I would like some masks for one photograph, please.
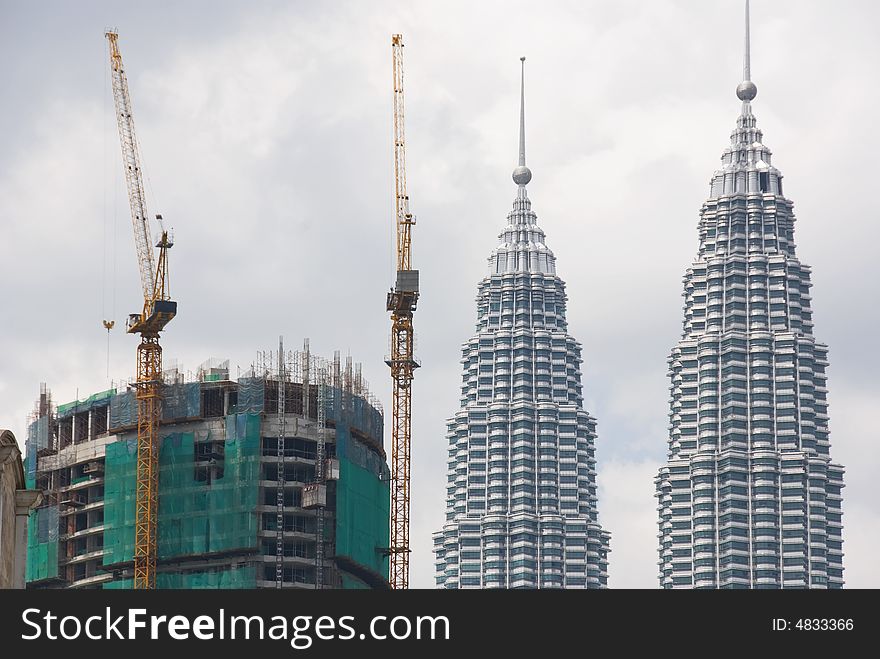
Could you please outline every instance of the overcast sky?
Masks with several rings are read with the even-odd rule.
[[[681,334],[682,275],[696,253],[698,212],[740,109],[733,90],[742,77],[742,0],[585,0],[542,2],[16,2],[0,2],[0,250],[0,423],[24,441],[27,416],[43,381],[60,404],[133,376],[136,338],[123,333],[125,314],[140,310],[141,299],[111,94],[104,28],[117,27],[149,186],[150,211],[162,213],[177,235],[170,259],[172,290],[180,312],[163,337],[165,359],[193,371],[208,357],[228,358],[243,370],[282,333],[289,347],[310,336],[313,352],[351,354],[390,411],[390,377],[385,362],[390,326],[383,299],[392,279],[391,33],[404,34],[408,181],[415,226],[414,265],[421,270],[422,293],[415,321],[420,368],[414,387],[412,584],[433,586],[430,534],[442,526],[445,501],[445,419],[458,408],[460,344],[474,332],[476,287],[516,193],[510,175],[517,160],[519,56],[526,55],[528,191],[568,289],[570,331],[583,345],[585,406],[598,420],[599,516],[611,535],[610,586],[657,588],[657,520],[652,479],[666,452],[668,402],[667,355]],[[797,212],[797,256],[813,267],[815,336],[830,346],[829,387],[832,457],[846,466],[844,498],[845,577],[848,587],[879,587],[880,351],[877,346],[880,224],[876,204],[880,51],[880,5],[870,0],[754,0],[752,76],[760,91],[753,108]],[[107,379],[107,338],[101,319],[114,318]]]

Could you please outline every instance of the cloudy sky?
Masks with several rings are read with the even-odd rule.
[[[613,533],[609,583],[616,587],[657,587],[656,516],[652,477],[665,457],[668,403],[666,356],[681,332],[681,276],[696,252],[698,211],[740,108],[733,91],[741,78],[743,0],[655,0],[339,2],[3,2],[0,6],[0,227],[0,424],[24,439],[27,415],[43,381],[60,404],[133,376],[136,339],[120,330],[126,314],[140,309],[140,291],[115,124],[104,29],[116,26],[129,79],[151,204],[176,230],[170,277],[180,313],[163,338],[166,359],[192,370],[209,357],[223,357],[244,369],[282,333],[290,346],[309,336],[313,350],[329,356],[335,348],[361,362],[374,391],[390,410],[390,377],[383,362],[390,329],[383,298],[392,281],[391,33],[405,34],[408,187],[418,222],[414,236],[415,266],[421,270],[422,293],[416,318],[419,369],[414,392],[412,584],[433,586],[430,534],[442,525],[445,490],[444,421],[458,406],[460,344],[473,332],[476,288],[516,192],[509,175],[517,160],[519,56],[527,56],[527,152],[534,176],[528,191],[568,288],[570,332],[583,344],[586,408],[597,417],[601,522]],[[815,335],[830,346],[829,390],[833,457],[847,466],[844,496],[845,572],[848,587],[880,587],[880,511],[876,477],[880,470],[880,350],[877,346],[880,221],[869,193],[876,187],[880,5],[870,0],[754,0],[752,75],[760,90],[753,108],[796,207],[798,255],[813,267]],[[109,341],[109,379],[103,317],[118,321]]]

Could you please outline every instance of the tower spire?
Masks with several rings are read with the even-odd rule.
[[[744,67],[744,81],[751,81],[750,68],[750,0],[746,0],[745,17],[745,44]]]
[[[523,188],[531,179],[532,175],[530,169],[526,166],[525,155],[525,114],[524,91],[524,67],[525,57],[521,57],[521,96],[520,119],[519,148],[519,157],[518,166],[513,173],[513,181]]]
[[[525,57],[521,57],[521,97],[520,120],[519,160],[518,165],[521,166],[526,166],[525,155],[525,140],[524,97],[524,65]]]
[[[757,87],[751,80],[750,38],[750,0],[745,0],[745,38],[743,76],[743,80],[738,86],[736,90],[737,97],[745,103],[749,102],[755,98],[757,94]]]

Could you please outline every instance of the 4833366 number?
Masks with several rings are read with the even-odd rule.
[[[837,631],[844,630],[848,631],[854,629],[854,624],[853,619],[839,619],[811,618],[798,619],[793,628],[803,631]]]

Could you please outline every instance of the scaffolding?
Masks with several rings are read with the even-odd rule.
[[[174,433],[164,436],[159,453],[159,489],[158,560],[161,565],[173,560],[177,564],[178,582],[185,585],[188,578],[199,579],[201,570],[186,568],[187,559],[239,555],[244,557],[257,552],[257,507],[260,472],[260,416],[255,414],[233,414],[226,418],[223,451],[209,455],[197,450],[198,446],[212,446],[212,429]],[[130,563],[134,550],[135,499],[130,484],[136,465],[136,437],[107,444],[105,461],[104,544],[104,566],[118,572]],[[199,463],[202,459],[222,461],[222,471],[212,479],[200,479]],[[224,434],[221,423],[217,434]]]
[[[227,365],[200,368],[195,383],[178,374],[164,385],[164,411],[159,444],[158,588],[266,588],[271,568],[277,586],[279,546],[284,587],[387,587],[388,563],[389,475],[382,444],[383,422],[381,406],[371,394],[358,366],[347,359],[343,368],[338,351],[331,361],[314,357],[306,341],[302,352],[269,351],[258,354],[257,364],[235,382],[228,380]],[[131,485],[137,462],[137,410],[133,392],[110,390],[53,409],[48,391],[43,388],[28,431],[27,477],[49,490],[45,505],[33,513],[29,529],[27,581],[39,587],[73,584],[78,587],[131,588],[134,551],[135,498]],[[316,539],[306,554],[290,553],[304,531],[288,532],[284,525],[313,515],[313,522],[304,529]],[[304,559],[314,561],[314,576],[291,576],[291,565],[303,565]],[[215,399],[206,394],[218,389],[227,392]]]
[[[326,484],[324,474],[324,467],[326,451],[325,437],[326,425],[326,369],[321,369],[318,374],[318,410],[317,445],[315,471],[315,482],[311,489],[315,493],[316,521],[316,570],[315,589],[323,588],[324,582],[325,527],[326,494]]]
[[[277,408],[278,430],[276,453],[277,479],[276,486],[276,530],[275,581],[277,590],[283,588],[284,536],[285,463],[284,465],[285,449],[286,419],[285,408],[287,383],[288,379],[285,355],[283,345],[283,337],[279,337],[278,355],[278,388]]]

